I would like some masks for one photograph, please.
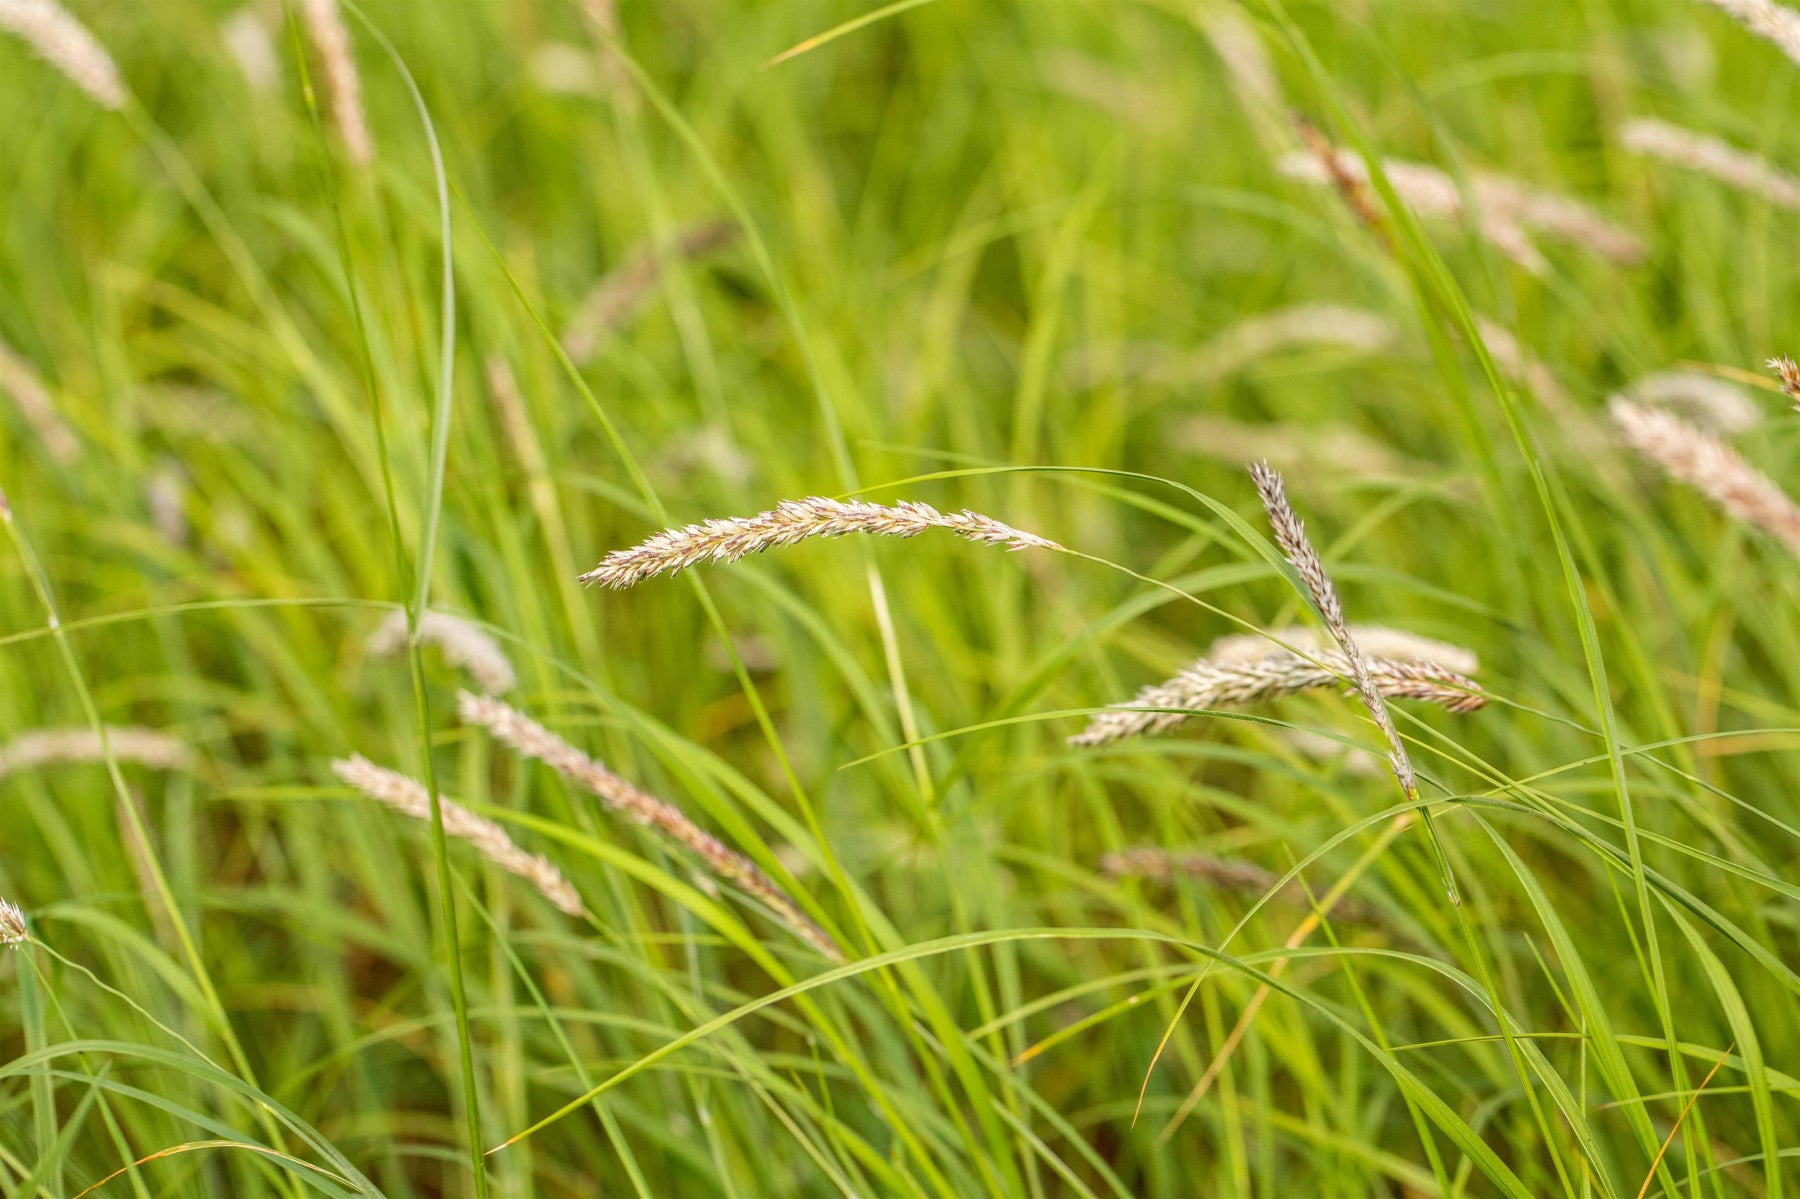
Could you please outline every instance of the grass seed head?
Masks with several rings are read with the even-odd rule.
[[[528,882],[558,909],[577,918],[585,912],[578,892],[550,861],[519,848],[501,826],[477,815],[446,797],[439,795],[439,808],[445,835],[465,841],[500,868]],[[408,776],[377,766],[360,755],[333,761],[332,769],[343,783],[414,820],[431,821],[431,797],[424,786]]]
[[[1794,62],[1800,65],[1800,13],[1770,0],[1708,0],[1714,6],[1732,17],[1748,30],[1771,43]]]
[[[1641,118],[1628,121],[1618,130],[1621,144],[1630,151],[1706,175],[1746,193],[1755,195],[1781,207],[1800,211],[1800,180],[1760,157],[1721,140],[1659,120]]]
[[[331,93],[333,115],[349,157],[357,167],[368,167],[373,159],[374,151],[362,99],[360,74],[354,56],[353,43],[336,0],[304,0],[304,12],[309,33],[320,59]]]
[[[581,576],[582,582],[621,590],[658,575],[674,573],[704,562],[729,563],[769,549],[815,538],[833,538],[855,533],[911,538],[932,527],[946,528],[969,540],[1016,549],[1030,548],[1061,549],[1056,543],[967,510],[946,514],[924,503],[905,501],[892,505],[813,497],[782,502],[776,509],[745,518],[715,519],[661,532],[637,546],[613,552],[593,570]]]
[[[18,906],[9,901],[0,900],[0,947],[21,944],[30,938],[24,913]]]
[[[1787,493],[1714,435],[1666,411],[1616,397],[1609,403],[1609,411],[1624,441],[1672,477],[1700,491],[1733,518],[1776,536],[1795,556],[1800,556],[1800,508]]]
[[[504,694],[514,687],[516,679],[512,664],[498,644],[483,628],[468,620],[448,613],[426,612],[419,620],[418,636],[420,643],[437,645],[449,665],[466,671],[479,689],[488,694]],[[397,610],[389,614],[365,642],[365,650],[372,656],[384,656],[398,652],[406,645],[407,619],[405,612]]]
[[[1791,357],[1779,356],[1768,360],[1766,366],[1776,374],[1785,395],[1794,402],[1796,409],[1800,409],[1800,368]]]
[[[37,54],[56,68],[107,110],[118,110],[124,107],[128,94],[114,59],[83,25],[53,0],[0,0],[0,28],[16,35],[32,47]]]
[[[692,851],[717,876],[757,898],[786,925],[829,958],[842,961],[843,953],[834,940],[802,911],[797,903],[748,859],[696,825],[678,808],[641,790],[510,705],[490,697],[477,696],[465,691],[458,695],[460,718],[483,729],[525,757],[536,759],[597,796],[606,807],[643,826],[653,828]]]

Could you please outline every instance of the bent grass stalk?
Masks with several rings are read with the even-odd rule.
[[[1003,545],[1011,549],[1036,548],[1062,550],[1059,544],[968,510],[946,514],[924,503],[905,501],[892,505],[811,497],[783,502],[773,510],[743,518],[714,519],[664,531],[631,548],[612,552],[594,569],[579,577],[583,583],[618,589],[628,588],[657,575],[676,573],[703,562],[730,563],[771,548],[789,546],[812,538],[833,538],[855,533],[910,538],[930,528],[944,528],[974,542]]]
[[[577,918],[586,913],[578,892],[548,859],[522,850],[501,826],[476,814],[447,797],[438,796],[445,835],[465,841],[498,867],[528,882],[562,912]],[[405,775],[376,765],[360,755],[332,761],[333,772],[347,785],[402,814],[428,824],[432,821],[431,798],[424,785]]]
[[[746,857],[703,830],[676,807],[641,790],[508,704],[464,691],[457,696],[462,719],[485,730],[523,756],[536,759],[596,795],[606,807],[643,826],[653,828],[694,852],[714,874],[757,898],[797,935],[834,961],[845,960],[838,944],[803,912],[796,902]]]

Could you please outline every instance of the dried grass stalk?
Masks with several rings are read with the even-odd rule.
[[[465,722],[479,726],[523,756],[539,760],[598,797],[606,807],[641,825],[653,828],[692,851],[719,878],[754,896],[799,936],[835,962],[844,958],[836,942],[804,913],[797,903],[747,858],[697,826],[676,807],[637,788],[527,716],[501,701],[464,692],[458,695],[460,715]]]
[[[1292,566],[1347,661],[1359,695],[1389,746],[1390,763],[1408,801],[1417,798],[1417,786],[1410,760],[1387,711],[1382,688],[1347,627],[1340,602],[1329,575],[1306,534],[1303,524],[1287,500],[1283,478],[1264,462],[1251,465],[1250,473],[1271,524],[1277,543]]]
[[[1111,877],[1138,877],[1167,882],[1179,876],[1193,878],[1223,890],[1235,891],[1260,897],[1274,891],[1280,881],[1279,875],[1245,859],[1224,858],[1197,852],[1176,852],[1153,847],[1136,847],[1104,854],[1100,862],[1101,871]],[[1378,925],[1386,922],[1380,910],[1372,905],[1344,896],[1332,908],[1332,917],[1347,924]],[[1297,879],[1290,881],[1276,893],[1279,898],[1293,902],[1307,903],[1307,895]]]
[[[1478,230],[1495,248],[1525,270],[1542,276],[1549,268],[1526,231],[1534,230],[1588,247],[1614,261],[1630,264],[1643,257],[1642,240],[1577,200],[1533,188],[1512,178],[1478,173],[1469,179]],[[1406,161],[1383,160],[1382,168],[1402,201],[1422,216],[1450,220],[1465,216],[1465,198],[1454,179],[1434,167]],[[1296,153],[1284,156],[1278,163],[1280,173],[1300,181],[1343,187],[1345,179],[1365,185],[1370,175],[1362,158],[1342,149],[1333,154]]]
[[[1620,129],[1620,142],[1627,150],[1699,172],[1745,192],[1761,197],[1778,206],[1800,211],[1800,181],[1759,156],[1712,137],[1659,120],[1640,118],[1626,122]]]
[[[1761,422],[1762,412],[1738,386],[1716,376],[1687,371],[1664,371],[1650,374],[1635,381],[1620,394],[1628,402],[1670,410],[1710,430],[1728,435],[1744,432]]]
[[[56,68],[107,110],[118,110],[124,107],[128,93],[113,58],[80,22],[53,0],[0,0],[0,28],[16,35],[32,47],[37,54]]]
[[[80,445],[75,435],[62,418],[47,388],[29,363],[0,341],[0,389],[12,395],[20,411],[48,452],[58,462],[67,466],[79,457]]]
[[[1415,663],[1432,663],[1461,674],[1475,674],[1479,669],[1479,657],[1470,649],[1405,631],[1377,625],[1350,625],[1349,632],[1363,652],[1372,658]],[[1263,632],[1226,635],[1212,642],[1206,659],[1216,665],[1253,663],[1287,651],[1313,656],[1330,650],[1332,643],[1310,626],[1287,626]]]
[[[1203,658],[1165,682],[1144,688],[1128,703],[1114,706],[1092,717],[1086,730],[1068,739],[1071,745],[1089,747],[1105,745],[1131,737],[1164,732],[1185,722],[1195,711],[1261,703],[1312,690],[1337,686],[1356,675],[1350,659],[1340,651],[1324,651],[1305,657],[1280,651],[1258,661],[1218,663]],[[1378,695],[1431,701],[1459,714],[1475,710],[1487,703],[1474,681],[1437,663],[1376,659],[1365,663],[1370,683]]]
[[[419,620],[418,635],[420,643],[437,645],[449,665],[466,671],[482,691],[489,694],[504,694],[512,689],[516,681],[512,665],[500,647],[488,633],[472,622],[447,613],[427,612]],[[406,646],[407,619],[405,611],[396,611],[389,614],[368,638],[364,648],[372,657],[394,654]]]
[[[0,748],[0,777],[53,764],[101,762],[105,758],[100,735],[88,726],[34,730],[21,734]],[[177,770],[189,767],[194,757],[186,744],[165,733],[149,728],[122,726],[106,726],[106,743],[115,761],[133,763],[157,770]]]
[[[609,337],[630,322],[648,300],[660,276],[662,261],[654,244],[637,248],[593,286],[567,321],[561,338],[563,347],[572,360],[581,364],[590,361]],[[670,252],[680,258],[699,258],[730,245],[738,237],[738,226],[731,220],[717,220],[694,226],[678,234]]]
[[[21,908],[9,901],[0,899],[0,946],[10,946],[22,943],[30,939],[24,914]]]
[[[1800,13],[1768,0],[1708,0],[1716,7],[1731,16],[1751,32],[1773,44],[1795,63],[1800,65]]]
[[[440,794],[439,805],[445,835],[466,841],[498,867],[527,881],[558,909],[577,918],[585,912],[578,892],[552,863],[543,857],[522,851],[500,825],[479,816]],[[331,767],[340,780],[364,794],[409,817],[428,823],[431,819],[430,796],[424,786],[408,776],[375,765],[359,754],[350,758],[334,760]]]
[[[320,58],[331,91],[333,114],[351,161],[360,167],[366,167],[373,161],[373,146],[362,101],[360,75],[354,56],[352,39],[344,23],[336,0],[304,0],[304,12],[309,33]]]
[[[1626,442],[1674,478],[1700,491],[1732,517],[1774,535],[1794,554],[1800,557],[1800,508],[1778,485],[1710,433],[1666,411],[1614,397],[1608,410]]]
[[[856,533],[910,538],[932,527],[948,529],[973,542],[1004,545],[1011,549],[1035,548],[1062,549],[1056,543],[967,510],[947,515],[924,503],[905,501],[892,505],[814,497],[782,502],[776,509],[745,518],[715,519],[661,532],[635,547],[610,553],[595,569],[581,576],[583,583],[623,589],[660,574],[674,573],[703,562],[734,562],[752,554],[814,538],[831,538]]]

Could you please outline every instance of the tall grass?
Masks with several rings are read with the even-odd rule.
[[[1796,416],[1763,361],[1797,349],[1795,67],[1779,44],[1786,5],[1670,0],[1504,6],[1134,0],[721,3],[0,0],[0,469],[7,539],[0,573],[0,1195],[803,1196],[1781,1196],[1800,1152],[1800,562],[1795,559]],[[1274,461],[1361,650],[1323,634],[1242,465]],[[1307,679],[1139,713],[1163,735],[1068,744],[1199,663]],[[359,756],[407,816],[400,820],[332,773]],[[1394,701],[1381,669],[1452,706]]]

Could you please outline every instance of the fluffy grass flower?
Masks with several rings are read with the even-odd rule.
[[[367,167],[373,160],[374,151],[361,96],[361,78],[354,56],[353,43],[336,0],[304,0],[303,9],[309,34],[318,53],[330,89],[333,115],[350,158],[359,167]]]
[[[1700,491],[1733,518],[1756,527],[1779,539],[1790,552],[1800,557],[1800,506],[1779,486],[1711,433],[1669,412],[1615,397],[1608,409],[1625,442],[1672,477]]]
[[[1641,118],[1626,122],[1619,130],[1620,143],[1630,151],[1707,175],[1730,186],[1784,208],[1800,210],[1800,180],[1760,157],[1713,137],[1658,120]]]
[[[418,638],[421,643],[437,645],[449,665],[466,671],[482,691],[489,694],[504,694],[513,688],[516,678],[512,665],[496,641],[484,630],[469,620],[443,612],[426,612],[419,620]],[[407,644],[407,615],[398,610],[389,614],[367,639],[364,650],[372,656],[384,656],[398,652]]]
[[[1255,661],[1221,662],[1202,658],[1165,682],[1145,687],[1128,703],[1116,705],[1093,716],[1085,730],[1068,739],[1073,746],[1095,747],[1136,736],[1165,732],[1185,722],[1195,712],[1219,707],[1255,705],[1310,691],[1339,686],[1347,679],[1355,681],[1356,671],[1349,657],[1340,651],[1323,651],[1305,657],[1281,651]],[[1473,680],[1437,663],[1376,659],[1364,661],[1368,683],[1377,695],[1430,701],[1458,713],[1474,711],[1487,703]]]
[[[127,90],[113,58],[80,22],[53,0],[0,0],[0,29],[13,33],[106,109],[117,110],[125,107]]]
[[[623,590],[654,576],[678,572],[704,562],[735,562],[752,554],[814,538],[833,538],[855,533],[910,538],[930,528],[945,528],[971,541],[1017,548],[1062,549],[1056,543],[967,510],[946,514],[924,503],[905,501],[890,505],[812,497],[782,502],[774,510],[743,518],[715,519],[661,532],[635,547],[610,553],[595,569],[581,576],[581,582]]]
[[[440,794],[439,805],[445,835],[465,841],[500,868],[528,882],[558,909],[577,918],[585,912],[578,892],[549,860],[520,849],[503,828]],[[358,754],[350,758],[333,760],[332,771],[347,785],[408,817],[425,822],[431,821],[431,797],[424,786],[408,776],[378,766]]]
[[[1749,31],[1773,44],[1795,63],[1800,65],[1800,13],[1770,0],[1707,0],[1714,6],[1732,17]]]
[[[700,828],[678,808],[647,793],[611,771],[518,710],[498,700],[461,691],[458,697],[460,715],[465,722],[486,729],[492,736],[524,756],[538,760],[595,795],[609,809],[638,824],[655,829],[696,854],[717,878],[735,885],[759,900],[795,933],[832,960],[842,960],[844,954],[833,939],[803,912],[797,903],[750,860]]]
[[[100,734],[88,727],[40,729],[22,733],[0,748],[0,777],[52,764],[101,762],[108,748],[115,761],[135,764],[158,770],[184,769],[192,763],[192,751],[185,743],[161,731],[141,727],[107,726],[104,748]]]
[[[10,946],[22,943],[30,938],[24,914],[21,908],[9,901],[0,900],[0,946]]]

